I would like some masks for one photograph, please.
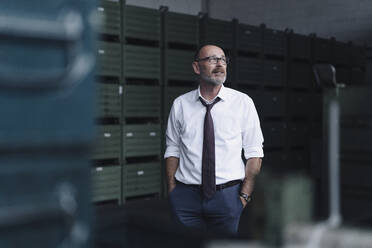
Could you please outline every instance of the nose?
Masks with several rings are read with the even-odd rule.
[[[217,62],[216,65],[219,66],[224,66],[225,65],[223,61],[222,62],[222,58],[217,58]]]

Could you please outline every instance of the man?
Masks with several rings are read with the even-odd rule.
[[[252,99],[245,94],[223,86],[226,79],[227,59],[222,49],[213,45],[205,45],[198,52],[192,64],[194,72],[199,76],[199,88],[176,98],[170,112],[166,134],[166,150],[164,156],[166,160],[166,171],[170,204],[176,219],[185,226],[205,229],[216,232],[237,233],[241,213],[243,209],[250,200],[253,189],[255,176],[259,173],[261,165],[263,137],[261,132],[259,119]],[[242,147],[247,162],[245,167],[241,156]]]

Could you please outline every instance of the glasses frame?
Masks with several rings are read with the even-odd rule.
[[[222,64],[225,65],[229,64],[230,62],[230,61],[229,57],[223,57],[211,56],[207,56],[209,57],[199,58],[194,61],[198,62],[202,61],[206,61],[211,64],[218,64],[220,60]],[[216,61],[215,63],[210,60],[213,59]],[[225,59],[225,61],[222,60]]]

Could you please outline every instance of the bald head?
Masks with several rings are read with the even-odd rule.
[[[202,46],[197,52],[194,57],[194,59],[195,61],[201,58],[207,57],[210,56],[211,53],[216,52],[220,54],[224,54],[224,53],[223,49],[217,46],[209,44]]]

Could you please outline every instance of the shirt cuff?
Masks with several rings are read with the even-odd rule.
[[[164,156],[164,160],[165,159],[169,157],[175,157],[179,158],[180,156],[179,148],[174,146],[168,146],[166,149]]]
[[[264,157],[263,151],[262,147],[258,146],[254,147],[243,147],[244,151],[244,155],[247,160],[250,158],[256,157],[260,157],[260,158]]]

